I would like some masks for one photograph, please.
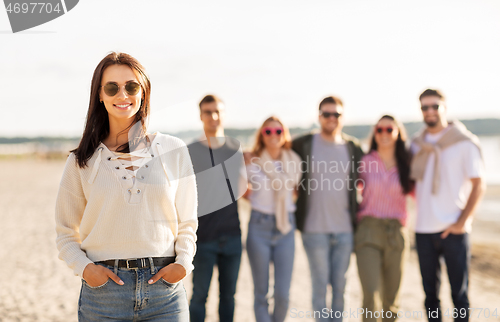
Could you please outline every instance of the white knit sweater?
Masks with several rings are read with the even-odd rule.
[[[56,230],[57,234],[56,243],[59,250],[59,258],[65,261],[75,274],[83,278],[83,271],[89,263],[105,260],[150,257],[176,256],[176,262],[184,267],[188,275],[193,269],[192,261],[196,250],[197,210],[197,188],[192,164],[189,153],[185,145],[180,139],[157,132],[151,146],[153,159],[141,167],[137,172],[135,183],[114,154],[101,142],[85,168],[80,169],[72,152],[68,157],[60,184],[55,210]]]

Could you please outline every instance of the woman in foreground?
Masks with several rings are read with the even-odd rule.
[[[181,280],[193,270],[192,261],[194,256],[197,224],[197,193],[192,164],[187,150],[181,140],[158,132],[151,134],[146,133],[146,123],[150,110],[150,81],[142,65],[134,58],[127,54],[113,52],[105,57],[95,69],[91,86],[90,101],[84,133],[78,147],[71,151],[66,163],[57,198],[55,218],[59,256],[82,280],[78,309],[78,321],[189,321],[187,297]]]

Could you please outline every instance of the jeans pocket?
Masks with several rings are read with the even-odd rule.
[[[175,286],[180,282],[175,283],[171,283],[167,281],[162,277],[158,280],[169,288],[175,288]],[[155,267],[154,274],[156,274],[164,267]],[[158,281],[156,282],[157,284],[158,282]]]
[[[89,285],[84,279],[82,279],[83,283],[87,287],[91,289],[99,289],[105,286],[109,283],[110,279],[109,277],[103,284],[99,285],[94,287]]]
[[[178,284],[180,282],[175,283],[171,283],[162,278],[160,278],[160,281],[168,287],[171,288],[175,288]]]

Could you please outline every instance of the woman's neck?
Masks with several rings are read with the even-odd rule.
[[[320,134],[321,136],[325,141],[337,143],[341,143],[343,139],[342,140],[342,135],[340,130],[336,130],[338,131],[329,132],[321,131]]]
[[[281,151],[281,147],[278,147],[274,148],[266,147],[265,149],[269,154],[272,159],[278,160],[280,156]]]
[[[224,130],[223,128],[220,128],[215,131],[204,131],[205,136],[207,140],[208,146],[212,148],[217,148],[223,145],[225,141],[225,137]]]
[[[427,132],[432,134],[436,134],[442,131],[448,127],[448,121],[445,119],[443,119],[434,126],[433,127],[427,126]]]
[[[127,143],[129,140],[129,132],[131,123],[131,119],[122,120],[118,120],[109,118],[109,124],[110,132],[107,138],[104,139],[103,142],[106,146],[111,147],[117,147]]]
[[[224,137],[224,129],[222,128],[218,128],[218,129],[214,131],[208,130],[210,131],[205,130],[205,135],[207,138],[212,137]]]
[[[388,147],[380,147],[380,145],[377,149],[377,151],[380,156],[383,160],[391,160],[395,159],[395,148],[394,146]]]

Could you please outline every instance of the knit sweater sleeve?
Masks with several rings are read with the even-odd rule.
[[[178,233],[175,242],[176,262],[184,267],[186,271],[186,275],[190,274],[194,268],[192,263],[196,250],[196,231],[198,227],[197,208],[198,199],[197,194],[196,180],[192,163],[187,147],[185,145],[179,149],[179,182],[175,197],[175,207],[177,211],[178,229]]]
[[[86,266],[92,262],[81,248],[81,241],[79,231],[79,226],[87,203],[80,180],[80,172],[77,164],[75,155],[71,153],[68,158],[62,176],[58,193],[56,200],[55,213],[56,231],[57,235],[56,240],[56,244],[59,251],[59,259],[63,260],[74,271],[75,275],[79,276],[83,279],[83,272]]]

